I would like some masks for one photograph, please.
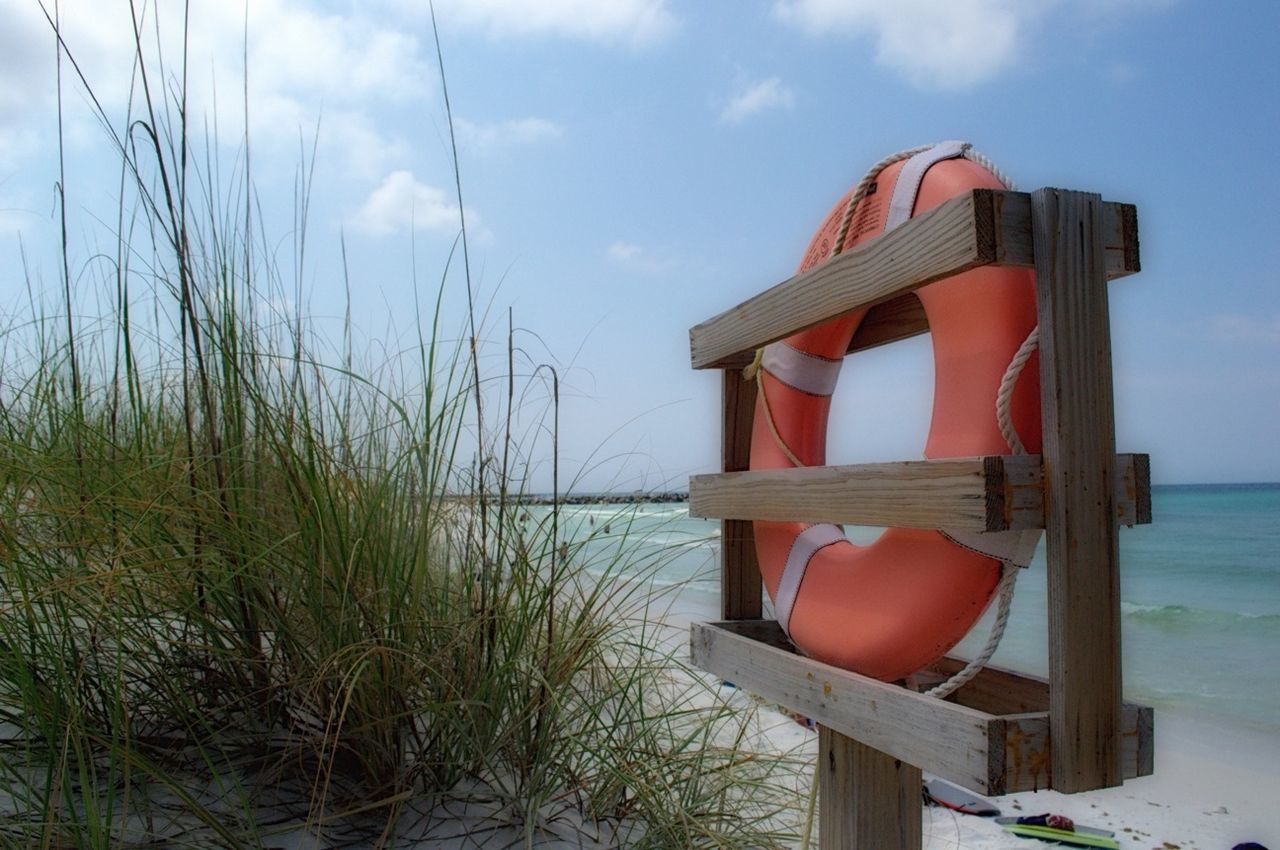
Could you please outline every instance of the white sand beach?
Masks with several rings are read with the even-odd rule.
[[[1025,792],[992,799],[1004,814],[1014,816],[1048,813],[1064,814],[1079,824],[1112,830],[1125,850],[1226,850],[1250,840],[1272,848],[1280,846],[1280,827],[1274,793],[1280,786],[1280,740],[1252,731],[1226,728],[1170,711],[1156,711],[1156,774],[1128,781],[1121,787],[1075,795],[1051,791]],[[1049,845],[1007,834],[995,821],[932,806],[923,813],[924,846],[932,850],[1032,850]],[[770,733],[779,746],[803,746],[816,755],[818,735],[779,713]]]
[[[1273,849],[1280,845],[1280,829],[1274,796],[1280,785],[1280,741],[1260,733],[1218,726],[1171,711],[1157,713],[1156,774],[1127,782],[1121,787],[1076,795],[1047,791],[1019,793],[992,799],[1004,814],[1015,816],[1048,813],[1064,814],[1079,824],[1112,830],[1124,850],[1229,850],[1240,842],[1255,841]],[[447,803],[427,812],[408,804],[400,820],[403,839],[395,846],[437,850],[457,848],[506,848],[523,846],[525,835],[497,805]],[[992,820],[930,805],[923,810],[924,847],[930,850],[1034,850],[1048,844],[1010,835]],[[543,827],[534,834],[537,847],[558,849],[618,847],[619,837],[586,823],[568,808],[548,811]],[[785,752],[806,752],[816,757],[818,735],[786,715],[766,708],[760,711],[759,737],[752,743]],[[334,846],[306,829],[269,838],[267,846],[289,850]],[[751,698],[732,690],[727,697],[748,706]],[[374,847],[376,842],[343,842],[344,847]]]

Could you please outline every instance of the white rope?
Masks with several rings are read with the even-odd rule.
[[[1038,324],[1023,342],[1008,366],[1002,378],[997,395],[997,419],[1002,436],[1014,455],[1022,455],[1027,453],[1012,420],[1011,406],[1012,396],[1018,380],[1024,367],[1031,356],[1038,349]]]
[[[776,444],[788,460],[792,463],[793,467],[800,468],[806,465],[792,450],[783,439],[777,428],[769,403],[763,380],[764,370],[757,366],[754,370],[754,377],[756,382],[758,396],[763,407],[764,417],[769,427]]]
[[[996,618],[986,644],[981,653],[959,671],[942,683],[924,692],[926,696],[944,698],[970,681],[984,668],[998,647],[1004,633],[1009,618],[1016,580],[1020,567],[1007,561],[1001,561],[1002,575],[997,587],[998,599],[998,609]]]
[[[931,149],[934,145],[926,145],[904,150],[886,157],[874,164],[855,187],[846,206],[843,218],[831,251],[831,259],[839,255],[843,249],[843,245],[852,222],[856,208],[864,197],[871,184],[875,181],[881,171],[895,163],[909,158],[917,154]]]
[[[1006,175],[987,157],[974,149],[971,146],[965,149],[964,157],[969,160],[974,162],[984,168],[1000,181],[1008,190],[1017,190],[1014,182]]]

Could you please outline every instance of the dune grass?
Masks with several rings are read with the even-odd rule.
[[[746,744],[751,717],[728,707],[689,669],[647,620],[657,600],[646,578],[659,566],[623,538],[604,561],[587,555],[581,536],[566,539],[558,509],[526,522],[517,500],[524,479],[520,456],[543,430],[555,440],[555,396],[547,398],[551,426],[523,439],[512,433],[512,409],[531,381],[538,387],[554,370],[519,364],[509,344],[506,371],[485,375],[478,359],[474,299],[468,315],[448,318],[441,305],[453,256],[443,258],[439,285],[403,354],[363,368],[349,324],[336,345],[320,338],[300,314],[282,317],[264,308],[284,289],[268,258],[245,144],[220,186],[217,142],[193,145],[181,72],[155,79],[156,69],[139,60],[128,115],[98,115],[119,156],[121,200],[110,244],[94,262],[95,274],[74,276],[64,235],[60,305],[32,296],[29,319],[14,320],[0,336],[0,841],[17,847],[258,846],[304,823],[325,847],[326,835],[353,837],[389,847],[412,839],[401,815],[412,805],[482,797],[529,845],[548,832],[554,811],[639,847],[776,846],[789,840],[794,800],[792,759],[754,751]],[[300,168],[294,248],[300,254],[304,237],[308,168]],[[445,326],[464,324],[462,342],[446,342]]]

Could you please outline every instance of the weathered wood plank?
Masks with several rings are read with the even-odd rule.
[[[1035,268],[1032,204],[1032,194],[1011,191],[999,193],[994,197],[998,259],[996,264]],[[1099,235],[1103,254],[1103,266],[1108,280],[1140,272],[1140,256],[1137,227],[1137,210],[1133,204],[1100,201]]]
[[[997,260],[993,191],[975,189],[901,225],[885,235],[850,250],[812,270],[804,272],[691,329],[691,357],[693,368],[711,368],[738,355],[857,307],[877,304],[930,282]]]
[[[691,477],[689,509],[691,516],[783,521],[795,520],[903,527],[995,530],[1036,527],[1023,502],[1036,502],[1040,476],[1038,457],[994,457],[749,471]],[[1034,491],[1029,499],[1018,499],[1020,511],[1005,500],[1020,488]]]
[[[1052,774],[1054,789],[1070,793],[1118,785],[1122,782],[1120,739],[1121,677],[1118,536],[1115,521],[1114,411],[1105,260],[1101,230],[1101,199],[1092,194],[1041,188],[1032,195],[1039,320],[1047,532],[1049,656],[1051,690]]]
[[[872,307],[859,326],[849,346],[849,354],[929,332],[928,320],[920,301],[912,292]],[[1103,230],[1105,259],[1108,279],[1115,279],[1141,271],[1136,207],[1131,204],[1108,202],[1103,204]],[[1014,265],[1012,259],[1020,259],[1019,265],[1033,266],[1033,258],[1024,244],[1015,252],[1006,253],[1005,264]],[[1006,233],[1002,227],[998,232]]]
[[[967,787],[992,793],[1003,786],[1004,748],[990,748],[993,732],[1003,742],[1003,729],[991,715],[923,695],[800,656],[790,647],[774,621],[756,621],[744,623],[712,624],[697,623],[692,626],[691,658],[696,666],[752,692],[813,718],[816,722],[872,748]]]
[[[1104,231],[1108,240],[1106,244],[1108,275],[1114,277],[1111,273],[1114,266],[1117,249],[1120,254],[1120,264],[1126,274],[1138,273],[1141,269],[1137,208],[1133,204],[1104,204]],[[1113,237],[1113,215],[1119,217],[1119,249]]]
[[[1006,738],[1006,783],[1007,793],[1057,787],[1052,774],[1052,741],[1049,712],[1004,715]],[[1120,773],[1126,779],[1151,775],[1153,771],[1153,710],[1149,707],[1124,702],[1121,711],[1119,725]]]
[[[991,264],[1034,267],[1030,196],[1023,193],[974,189],[814,269],[797,275],[690,330],[691,356],[693,368],[740,368],[749,363],[754,349],[845,312],[863,307],[873,307],[851,345],[851,350],[871,347],[928,330],[922,311],[902,298],[916,288],[977,266]],[[1110,203],[1102,206],[1103,259],[1108,277],[1119,277],[1139,270],[1135,209],[1130,205]]]
[[[753,693],[811,717],[818,723],[867,746],[979,792],[994,795],[1056,787],[1052,780],[1052,753],[1049,712],[1050,686],[1046,679],[989,667],[945,701],[816,662],[797,653],[773,620],[694,624],[691,643],[694,664]],[[1125,702],[1119,716],[1118,748],[1121,774],[1126,779],[1153,773],[1153,712],[1150,707]],[[943,674],[955,673],[965,662],[947,657],[932,667]]]
[[[823,850],[919,850],[922,846],[921,770],[830,729],[819,726],[819,847]]]
[[[1049,754],[1048,712],[1050,705],[1050,684],[1045,678],[988,665],[948,698],[961,705],[1001,717],[1012,724],[1006,730],[1009,740],[1006,762],[1010,790],[1028,790],[1048,787]],[[1154,769],[1154,712],[1150,707],[1124,701],[1121,712],[1122,773],[1125,779],[1150,775]],[[937,680],[943,680],[963,668],[966,663],[963,659],[946,657],[931,665],[928,672],[937,674]]]
[[[982,669],[972,680],[952,694],[948,699],[964,706],[995,715],[1047,713],[1049,709],[1049,687],[1047,679],[988,665]],[[938,674],[937,681],[943,681],[964,667],[967,662],[963,659],[945,657],[929,666],[929,672]]]
[[[689,509],[692,516],[721,519],[826,522],[864,525],[997,531],[1045,528],[1045,516],[1041,456],[1023,455],[736,472],[691,476]],[[1146,455],[1122,454],[1116,456],[1115,520],[1126,526],[1150,521],[1149,460]]]
[[[1132,468],[1124,468],[1118,455],[1116,473],[1121,480],[1123,491],[1117,493],[1117,508],[1123,512],[1125,504],[1131,502],[1133,506],[1132,522],[1122,523],[1128,525],[1149,524],[1153,521],[1151,495],[1150,472],[1150,456],[1145,454],[1135,454]]]
[[[720,552],[721,566],[721,615],[724,619],[741,620],[759,618],[762,614],[762,585],[756,554],[752,523],[739,518],[724,518],[721,524]],[[755,381],[745,381],[737,371],[725,371],[722,376],[722,468],[730,473],[749,468],[750,446],[757,391]]]

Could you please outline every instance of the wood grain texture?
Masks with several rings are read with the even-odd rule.
[[[897,759],[984,794],[995,795],[1054,787],[1050,721],[1050,685],[1046,679],[989,667],[945,701],[816,662],[797,653],[774,620],[695,624],[690,632],[693,663],[745,690],[812,718],[819,724]],[[1125,702],[1119,714],[1117,744],[1123,778],[1151,775],[1153,768],[1153,712],[1149,707]],[[963,666],[963,661],[947,658],[933,666],[947,675]]]
[[[750,621],[743,623],[709,624],[701,623],[692,625],[692,660],[695,665],[744,689],[813,718],[816,722],[886,754],[967,787],[987,791],[1003,787],[1004,762],[1003,729],[991,715],[920,694],[809,659],[797,654],[774,621]],[[1001,747],[992,749],[993,734]]]
[[[1117,531],[1115,521],[1114,411],[1105,260],[1101,227],[1101,200],[1093,194],[1041,188],[1032,195],[1039,317],[1048,574],[1049,667],[1051,684],[1052,778],[1054,789],[1071,793],[1118,785],[1122,782],[1120,738],[1121,692],[1120,614]]]
[[[824,850],[919,850],[922,846],[922,777],[920,769],[869,747],[830,729],[819,726],[819,849]]]
[[[869,348],[928,331],[923,311],[906,298],[915,288],[986,263],[1034,268],[1030,196],[1024,193],[974,189],[814,269],[795,276],[690,329],[691,359],[694,368],[741,368],[750,363],[756,348],[856,308],[871,307],[851,344],[851,350]],[[1130,204],[1102,204],[1101,237],[1104,268],[1109,279],[1133,273],[1140,269],[1135,210]]]
[[[731,517],[740,519],[848,523],[861,525],[986,530],[1005,530],[1011,527],[1032,528],[1036,518],[1024,510],[1015,512],[1005,501],[1017,485],[1039,492],[1039,457],[992,457],[765,470],[695,476],[690,479],[690,515],[701,517]]]
[[[721,615],[724,619],[741,620],[759,618],[762,614],[763,591],[756,553],[752,523],[741,518],[724,518],[721,524],[720,554],[721,564]],[[756,382],[745,380],[737,370],[726,370],[722,375],[722,468],[729,473],[747,469],[750,461],[750,447],[757,392]]]
[[[1035,268],[1032,194],[1017,192],[1001,192],[994,196],[997,243],[997,264],[1003,265]],[[1136,206],[1129,204],[1099,201],[1100,216],[1097,233],[1101,244],[1103,266],[1108,280],[1130,275],[1140,271],[1140,256],[1138,240]]]
[[[1107,204],[1106,219],[1104,219],[1104,231],[1107,235],[1108,241],[1106,248],[1108,256],[1107,261],[1109,273],[1112,267],[1116,246],[1112,239],[1111,210],[1115,208],[1115,215],[1119,216],[1121,263],[1127,275],[1141,271],[1140,248],[1138,229],[1138,218],[1136,206],[1129,204]]]
[[[734,472],[693,476],[690,480],[689,514],[697,517],[745,520],[801,521],[859,525],[992,531],[1045,528],[1045,505],[1040,455],[1023,455]],[[1116,457],[1115,521],[1126,526],[1150,521],[1149,460],[1146,455],[1123,454]]]
[[[1052,775],[1053,752],[1049,713],[1040,712],[1004,716],[1006,740],[1006,786],[1010,792],[1056,788]],[[1153,711],[1150,707],[1123,703],[1119,723],[1119,746],[1121,776],[1126,779],[1151,775],[1153,771]]]
[[[988,665],[971,681],[948,698],[967,707],[1002,717],[1006,722],[1006,780],[1009,790],[1032,790],[1050,787],[1051,738],[1049,728],[1050,685],[1048,679]],[[1154,712],[1150,707],[1125,701],[1121,709],[1121,769],[1125,779],[1151,775],[1154,769]],[[936,672],[941,681],[965,666],[965,660],[947,657],[930,666],[930,672]]]
[[[971,681],[953,693],[948,699],[964,706],[995,715],[1047,713],[1049,709],[1049,687],[1047,679],[988,665],[981,670]],[[943,681],[964,667],[967,662],[963,659],[944,657],[928,667],[930,672],[936,672],[938,681]]]
[[[888,300],[927,283],[995,261],[996,247],[992,221],[994,202],[991,190],[973,190],[907,222],[885,235],[858,246],[809,271],[800,274],[691,329],[691,360],[694,368],[714,367],[731,358],[850,310]]]
[[[850,342],[849,354],[929,332],[928,320],[919,298],[912,292],[871,307]],[[1136,207],[1130,204],[1104,202],[1103,207],[1103,232],[1105,260],[1109,280],[1136,273],[1141,270]],[[1029,239],[1014,251],[1005,251],[1002,264],[1034,266]],[[1014,212],[1001,210],[1001,220],[1014,219]],[[1029,229],[1029,196],[1020,196],[1026,198],[1026,221]],[[1013,227],[1000,227],[996,233],[1007,234]],[[1016,217],[1020,225],[1023,215],[1020,211]],[[998,201],[1009,196],[997,196]]]
[[[1131,525],[1142,524],[1150,524],[1153,520],[1150,475],[1150,456],[1145,454],[1134,454],[1132,469],[1124,469],[1117,460],[1117,474],[1123,481],[1123,495],[1118,494],[1118,498],[1122,503],[1131,501],[1133,505],[1133,521],[1125,524]],[[1119,510],[1124,510],[1123,505],[1117,505]]]

